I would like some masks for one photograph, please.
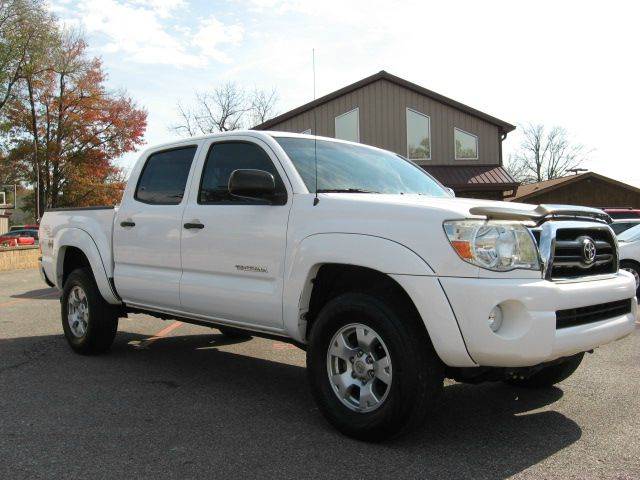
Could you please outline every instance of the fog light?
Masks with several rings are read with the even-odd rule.
[[[502,310],[500,306],[495,306],[491,311],[488,317],[488,323],[490,328],[493,332],[497,332],[501,327],[503,318],[503,314]]]

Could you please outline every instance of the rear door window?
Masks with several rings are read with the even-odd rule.
[[[181,203],[184,193],[191,165],[198,146],[188,146],[154,153],[148,157],[139,179],[134,198],[139,201],[150,204],[169,205],[176,205]]]

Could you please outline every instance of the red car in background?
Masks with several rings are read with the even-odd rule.
[[[36,230],[36,232],[39,228],[39,224],[26,224],[24,225],[14,225],[9,228],[9,232],[11,232],[19,230]]]
[[[612,219],[625,219],[640,218],[640,209],[636,209],[629,207],[619,207],[615,208],[602,208],[602,210],[608,214]]]
[[[11,247],[20,246],[35,245],[38,241],[38,230],[34,229],[21,229],[17,230],[14,230],[4,234],[0,235],[0,246],[7,246]]]

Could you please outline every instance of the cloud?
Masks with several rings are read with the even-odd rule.
[[[167,140],[166,126],[174,122],[176,101],[190,98],[195,90],[203,90],[229,80],[251,87],[279,90],[281,112],[310,100],[313,94],[311,51],[315,48],[317,96],[320,96],[383,69],[514,123],[534,121],[563,125],[582,142],[597,150],[588,166],[613,177],[626,175],[640,186],[639,159],[622,139],[619,125],[633,125],[640,102],[636,61],[638,38],[636,25],[640,6],[632,2],[620,8],[606,8],[594,0],[571,1],[541,0],[533,6],[527,2],[460,0],[456,2],[364,0],[236,0],[230,1],[150,0],[50,0],[57,15],[82,27],[93,50],[104,55],[111,82],[125,87],[150,110],[147,137],[152,142]],[[511,133],[505,142],[504,159],[518,144],[518,135]],[[601,98],[604,87],[615,85],[606,92],[606,102]]]
[[[192,36],[191,44],[198,49],[202,55],[227,64],[230,61],[228,55],[218,48],[219,45],[228,44],[237,45],[243,40],[244,30],[240,24],[226,25],[221,22],[214,16],[210,16],[201,21],[197,30]]]
[[[183,0],[136,0],[132,2],[134,5],[145,6],[155,11],[160,18],[166,18],[170,17],[175,10],[182,9],[187,9],[187,3]]]
[[[101,36],[103,41],[95,43],[97,51],[113,54],[123,54],[128,61],[144,64],[161,64],[182,67],[206,67],[211,61],[230,62],[230,57],[221,49],[225,45],[237,45],[242,42],[244,31],[240,24],[226,25],[212,15],[201,21],[194,32],[190,27],[179,23],[176,17],[188,10],[184,0],[86,0],[72,4],[57,3],[53,5],[53,10],[65,21],[71,24],[78,24],[90,35]]]

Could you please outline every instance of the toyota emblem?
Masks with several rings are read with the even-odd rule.
[[[594,242],[591,238],[587,237],[582,240],[582,254],[583,260],[586,265],[591,265],[595,261],[596,257],[596,247]]]

